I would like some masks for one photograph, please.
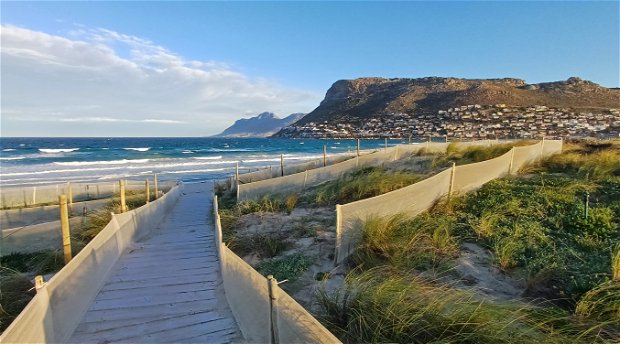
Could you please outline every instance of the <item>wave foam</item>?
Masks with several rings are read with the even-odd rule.
[[[3,149],[2,151],[8,152],[10,151],[14,151],[17,149]]]
[[[64,153],[73,152],[78,150],[81,148],[64,148],[60,149],[38,149],[40,152],[45,153]]]
[[[100,165],[121,165],[137,163],[137,164],[146,163],[152,160],[148,159],[123,159],[121,160],[99,161],[84,161],[62,162],[54,162],[54,164],[62,166],[79,166]]]
[[[221,154],[220,156],[206,157],[195,157],[192,159],[203,160],[215,160],[222,159],[222,158]]]
[[[20,160],[25,159],[25,157],[0,157],[0,160]]]
[[[130,150],[134,151],[145,152],[149,150],[150,150],[151,147],[127,147],[122,149],[126,150]]]

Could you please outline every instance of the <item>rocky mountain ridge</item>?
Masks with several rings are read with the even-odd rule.
[[[514,106],[528,106],[543,105],[564,108],[620,108],[620,90],[606,88],[592,82],[575,77],[562,81],[529,84],[524,80],[512,78],[496,79],[470,79],[431,77],[413,79],[405,78],[382,78],[373,77],[350,80],[340,80],[334,83],[327,92],[325,98],[318,107],[295,124],[302,125],[312,122],[319,123],[347,118],[367,118],[379,115],[388,115],[392,113],[405,113],[410,114],[431,113],[466,104],[478,104],[482,105],[503,104]]]

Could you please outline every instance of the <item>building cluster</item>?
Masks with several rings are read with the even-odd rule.
[[[446,137],[456,139],[515,138],[533,138],[616,137],[620,136],[620,109],[610,109],[591,111],[585,111],[563,108],[553,108],[545,106],[525,107],[514,107],[503,104],[491,105],[482,105],[474,104],[441,110],[436,113],[419,113],[414,114],[398,113],[374,116],[363,119],[344,116],[336,120],[319,123],[310,122],[304,125],[295,125],[284,128],[281,134],[285,137],[310,138],[409,138]]]

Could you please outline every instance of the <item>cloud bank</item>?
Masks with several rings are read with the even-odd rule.
[[[286,115],[295,112],[308,112],[318,105],[322,95],[313,92],[287,88],[267,79],[249,77],[223,62],[189,60],[145,39],[101,28],[77,27],[64,37],[10,25],[2,25],[1,37],[2,79],[2,136],[161,136],[182,136],[209,135],[219,132],[243,115],[254,114],[264,111],[270,111]]]

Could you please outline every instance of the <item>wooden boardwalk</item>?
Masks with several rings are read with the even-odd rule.
[[[225,298],[213,234],[212,203],[212,183],[186,184],[183,194],[174,208],[166,217],[156,233],[143,241],[136,244],[121,257],[113,273],[92,304],[74,333],[70,341],[80,343],[113,343],[117,342],[146,343],[162,342],[169,343],[222,343],[243,341],[239,330]]]

